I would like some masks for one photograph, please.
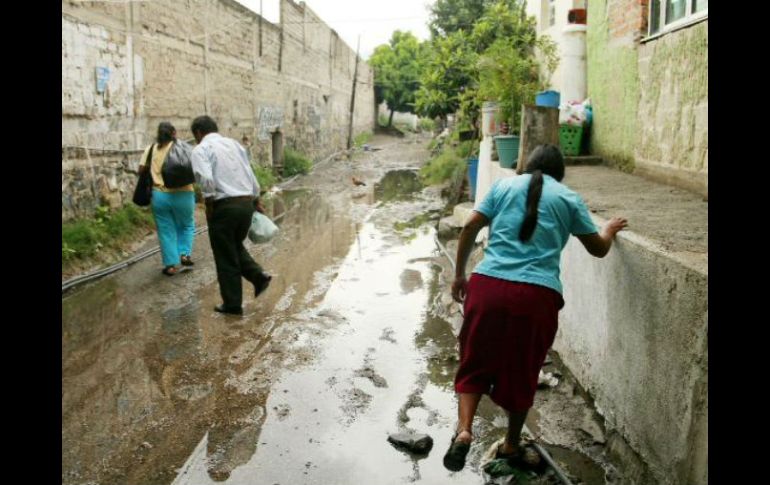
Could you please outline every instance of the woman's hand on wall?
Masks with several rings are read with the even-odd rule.
[[[606,222],[604,230],[609,237],[612,238],[620,231],[624,229],[629,225],[627,219],[619,217],[614,217]]]

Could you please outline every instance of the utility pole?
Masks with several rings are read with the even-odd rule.
[[[356,59],[353,79],[351,99],[350,108],[349,125],[347,143],[347,147],[348,151],[352,146],[353,120],[354,116],[355,96],[357,80],[357,76],[359,60],[360,38],[360,33],[358,37],[356,55]]]

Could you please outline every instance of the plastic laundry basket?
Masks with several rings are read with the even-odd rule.
[[[560,148],[565,156],[576,156],[580,154],[582,144],[583,130],[583,126],[575,126],[564,124],[560,124],[559,135]]]

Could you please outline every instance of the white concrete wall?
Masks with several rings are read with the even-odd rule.
[[[683,484],[702,485],[707,483],[708,335],[708,275],[706,265],[681,260],[639,235],[625,231],[619,234],[609,254],[603,260],[590,256],[575,238],[571,238],[562,256],[562,279],[566,304],[560,315],[560,326],[554,347],[566,364],[592,396],[611,430],[616,430],[649,466],[658,485]],[[595,222],[601,226],[605,221],[595,217]]]

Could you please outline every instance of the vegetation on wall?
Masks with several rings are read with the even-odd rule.
[[[312,167],[312,161],[301,153],[288,147],[284,149],[284,156],[283,175],[286,177],[290,177],[299,174],[307,174]]]
[[[96,216],[92,218],[75,220],[62,223],[62,259],[64,263],[76,260],[81,260],[93,256],[102,250],[111,249],[119,249],[121,245],[141,235],[146,235],[154,225],[150,209],[139,208],[131,203],[115,211],[103,206],[97,207]]]

